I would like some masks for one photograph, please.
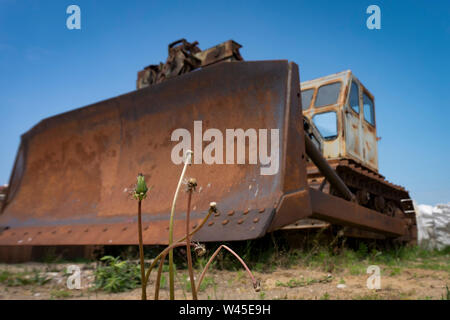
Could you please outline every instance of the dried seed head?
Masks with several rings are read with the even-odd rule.
[[[195,245],[194,250],[197,256],[199,257],[203,256],[206,252],[206,249],[204,245],[199,243],[195,243]]]
[[[261,285],[259,280],[256,280],[255,284],[254,282],[254,288],[255,292],[259,292],[261,289]]]
[[[195,190],[197,186],[197,182],[195,178],[190,178],[187,183],[187,189],[188,193],[190,191],[195,191]]]
[[[213,212],[214,213],[218,212],[217,211],[217,206],[216,202],[212,202],[211,201],[209,210]]]

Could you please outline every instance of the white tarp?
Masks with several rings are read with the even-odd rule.
[[[424,205],[416,205],[418,235],[418,241],[419,245],[427,249],[443,249],[448,246],[450,246],[450,203],[448,204],[440,204],[436,206]]]

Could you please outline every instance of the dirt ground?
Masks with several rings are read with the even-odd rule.
[[[450,285],[450,273],[443,270],[431,270],[418,268],[414,266],[399,268],[380,265],[381,271],[381,289],[368,289],[366,283],[369,275],[364,272],[357,274],[351,270],[344,270],[334,273],[328,273],[313,268],[297,267],[292,267],[288,269],[278,268],[271,272],[254,272],[255,277],[261,281],[261,292],[255,292],[251,282],[244,271],[235,271],[213,270],[209,271],[206,282],[199,294],[199,299],[212,299],[216,300],[231,299],[249,299],[253,300],[272,299],[441,299],[447,295],[446,286]],[[93,271],[95,267],[95,263],[77,264],[81,269],[81,289],[67,289],[67,279],[68,275],[65,271],[69,264],[61,264],[27,263],[25,264],[0,264],[0,272],[22,273],[24,278],[39,279],[31,284],[8,284],[0,281],[0,299],[140,299],[140,287],[131,291],[112,294],[101,291],[96,291],[92,289],[94,278]],[[176,299],[192,299],[186,287],[187,270],[177,270],[176,293]],[[148,291],[149,298],[153,298],[153,292],[155,275],[153,273]],[[168,288],[162,288],[159,299],[167,299],[169,295]],[[200,276],[197,269],[195,275]]]

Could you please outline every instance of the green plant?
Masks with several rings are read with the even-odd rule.
[[[330,295],[326,292],[325,292],[320,299],[321,300],[329,300],[330,299]]]
[[[98,268],[94,271],[95,281],[95,288],[103,290],[107,292],[121,292],[133,289],[141,284],[140,268],[137,264],[126,261],[121,261],[120,257],[104,256],[101,260],[104,264],[97,267]]]
[[[362,259],[366,257],[368,253],[368,249],[367,245],[363,242],[360,242],[359,245],[358,252],[357,250],[357,255]]]
[[[51,279],[45,276],[40,274],[36,269],[31,272],[25,271],[14,273],[5,270],[0,273],[0,282],[6,285],[11,287],[15,286],[34,285],[43,285],[50,281]]]
[[[167,284],[167,280],[165,276],[163,274],[161,277],[160,283],[160,287],[162,288],[166,288]]]
[[[175,298],[174,293],[174,264],[173,249],[182,246],[186,246],[186,252],[188,264],[189,278],[189,285],[192,292],[193,299],[197,300],[197,293],[200,289],[207,270],[217,256],[221,249],[225,249],[232,253],[245,269],[252,280],[254,288],[257,293],[260,289],[260,284],[254,277],[252,273],[240,256],[226,245],[221,245],[212,255],[204,267],[196,287],[193,272],[191,252],[191,246],[195,246],[195,251],[198,256],[204,255],[206,251],[204,246],[190,241],[190,237],[194,234],[204,225],[211,214],[217,212],[216,203],[211,201],[207,216],[202,221],[199,226],[196,226],[192,232],[189,232],[189,219],[192,193],[197,185],[195,179],[191,178],[188,183],[188,204],[186,218],[186,233],[184,237],[174,242],[173,239],[173,225],[175,208],[178,195],[188,164],[190,164],[193,152],[188,150],[183,169],[177,187],[172,204],[169,225],[169,245],[154,259],[146,273],[142,270],[143,262],[142,260],[143,254],[141,254],[142,288],[142,299],[146,300],[146,295],[145,291],[151,271],[159,261],[159,266],[155,286],[155,300],[159,299],[159,294],[162,272],[166,255],[169,254],[169,292],[171,301]],[[139,226],[140,234],[139,239],[141,243],[140,202],[139,203]],[[213,282],[214,290],[216,292],[217,285]],[[187,278],[182,278],[185,283]],[[185,294],[183,286],[183,293]]]
[[[137,177],[137,183],[133,195],[136,200],[138,200],[138,230],[139,252],[140,261],[141,281],[141,286],[142,290],[141,297],[142,300],[146,300],[146,282],[143,281],[145,277],[144,254],[143,246],[142,225],[141,209],[142,205],[142,200],[146,198],[148,189],[144,177],[140,172]]]
[[[191,248],[191,243],[189,234],[190,220],[190,213],[192,194],[196,187],[197,183],[195,179],[191,177],[187,184],[188,200],[186,218],[186,253],[188,265],[188,269],[190,281],[190,288],[192,295],[193,300],[197,300],[197,293],[195,285],[195,281],[193,271],[192,261]]]
[[[213,254],[206,265],[201,274],[198,281],[197,290],[198,291],[204,277],[207,271],[209,266],[219,253],[221,249],[225,249],[232,253],[235,257],[242,265],[247,272],[252,281],[255,291],[258,292],[260,291],[260,282],[254,278],[253,274],[252,273],[246,264],[239,255],[226,245],[221,245]]]
[[[239,281],[243,278],[244,274],[242,270],[238,270],[236,274],[237,281]]]
[[[203,291],[207,289],[205,288],[211,287],[215,285],[215,282],[213,278],[211,277],[205,277],[203,281],[201,283],[199,287],[199,291]]]
[[[446,285],[446,292],[443,294],[441,299],[444,300],[450,300],[450,291],[448,285]]]
[[[61,299],[68,298],[72,296],[71,292],[67,290],[52,290],[50,293],[51,298],[56,299]]]
[[[311,278],[304,280],[291,279],[287,282],[282,282],[278,281],[276,282],[276,286],[287,287],[291,288],[302,287],[310,285],[316,283],[328,283],[332,281],[333,277],[328,275],[324,277],[319,279],[311,279]]]
[[[175,241],[175,243],[167,247],[155,257],[153,261],[149,267],[145,275],[145,282],[147,285],[152,270],[160,260],[164,259],[168,252],[174,248],[181,246],[185,246],[187,244],[183,242],[186,238],[185,236]],[[213,213],[217,212],[216,203],[211,201],[210,206],[207,214],[201,222],[189,235],[191,236],[196,233],[200,229],[201,229],[211,215]],[[204,252],[204,247],[200,246],[200,250],[195,251],[200,253]],[[155,287],[155,298],[157,295],[158,287]],[[170,271],[170,265],[169,268]]]
[[[352,298],[354,300],[380,300],[383,298],[379,295],[374,293],[375,294],[358,295]]]
[[[172,204],[170,217],[169,224],[169,248],[173,243],[173,225],[175,209],[177,199],[186,170],[189,163],[190,163],[193,152],[190,150],[187,151],[186,159],[179,181],[177,186]],[[173,258],[173,247],[169,251],[169,282],[170,296],[170,300],[175,300],[174,289],[174,281]],[[186,238],[190,237],[187,233]],[[189,245],[188,241],[186,245]]]
[[[395,267],[391,269],[390,276],[395,276],[400,274],[401,272],[401,268],[399,267]]]

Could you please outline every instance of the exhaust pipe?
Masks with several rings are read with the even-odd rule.
[[[309,137],[305,133],[305,148],[306,152],[309,157],[318,168],[323,175],[330,183],[333,187],[337,189],[340,194],[347,200],[354,202],[356,200],[355,196],[348,188],[332,167],[328,163],[314,144]]]

